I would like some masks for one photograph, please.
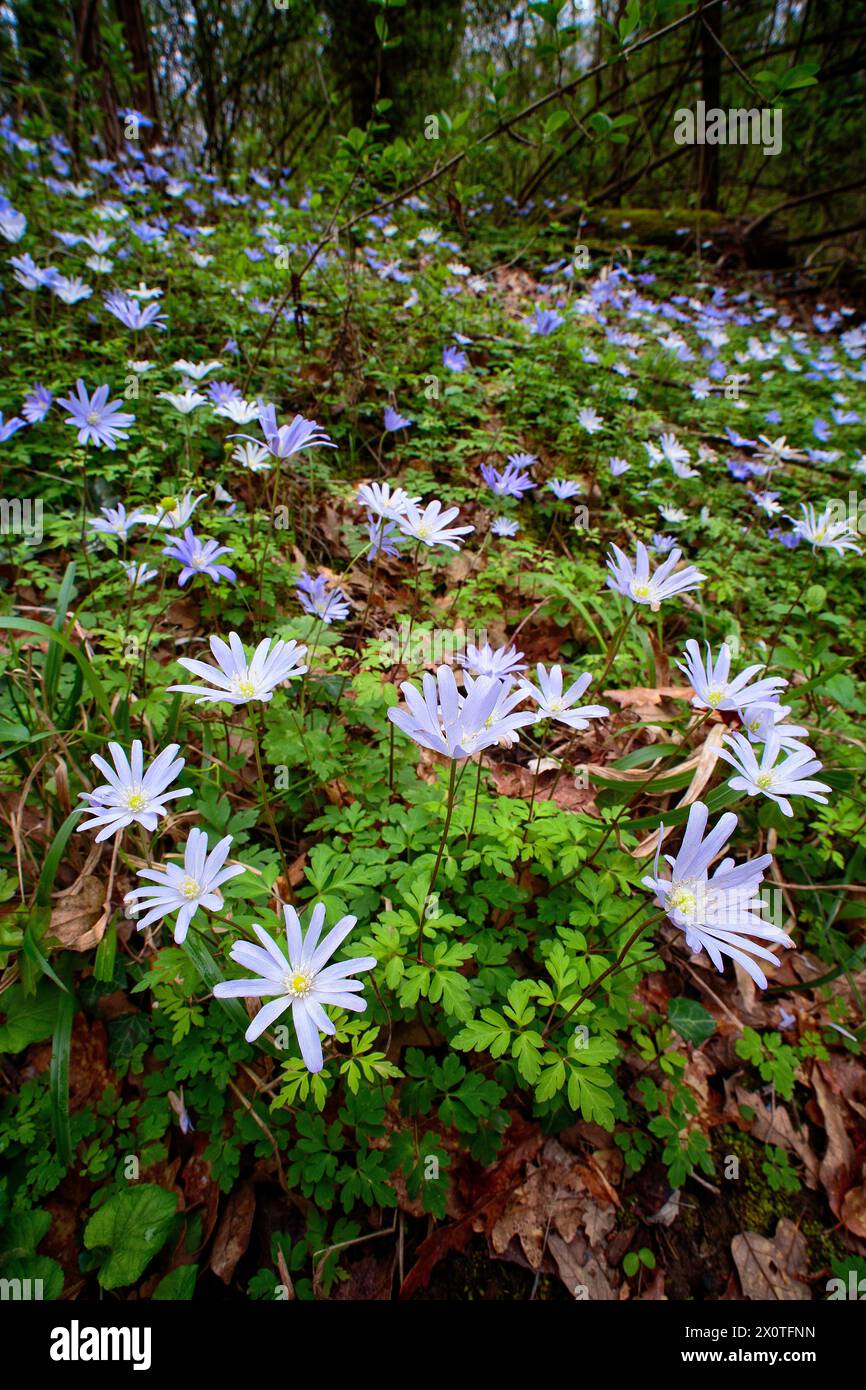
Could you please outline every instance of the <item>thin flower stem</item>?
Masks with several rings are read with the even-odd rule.
[[[259,729],[252,705],[248,705],[249,721],[252,734],[259,787],[263,808],[279,854],[286,883],[288,890],[289,882],[288,865],[273,813],[264,777]]]
[[[583,863],[573,872],[553,886],[558,887],[568,881],[578,870],[594,866],[601,851],[625,814],[638,796],[645,795],[664,773],[661,765],[646,782],[639,785],[634,792],[622,805],[614,818],[608,823],[601,840],[588,860]],[[704,725],[714,712],[708,709],[687,733],[693,734]],[[662,764],[667,760],[662,758]],[[678,756],[679,750],[676,755],[668,756]]]
[[[389,720],[389,772],[388,777],[389,795],[393,797],[394,787],[395,755],[395,726],[393,722]]]
[[[544,752],[547,730],[546,728],[540,742],[535,762],[536,764],[533,779],[527,817],[524,828],[522,843],[525,843],[529,827],[534,817],[534,806],[540,770],[540,765]]]
[[[625,634],[633,609],[627,609],[611,646],[608,651],[605,665],[595,684],[601,689],[609,673],[617,655]]]
[[[435,886],[445,849],[453,811],[455,786],[457,770],[457,760],[452,758],[447,797],[447,804],[445,820],[442,834],[436,859],[427,890],[420,910],[417,949],[417,962],[423,965],[423,932],[426,910]]]
[[[811,561],[805,579],[796,594],[792,602],[774,630],[771,640],[765,670],[770,668],[775,650],[781,632],[787,623],[797,605],[801,600],[811,583],[817,563],[817,552],[813,551]]]
[[[467,832],[466,842],[466,847],[468,850],[474,831],[476,822],[483,765],[483,755],[479,754],[472,812],[471,822]]]
[[[414,586],[413,601],[405,654],[401,651],[401,658],[405,657],[405,664],[408,664],[411,658],[411,646],[413,631],[417,616],[419,593],[420,566],[419,561],[421,542],[419,541],[416,545],[413,557],[414,571]]]
[[[666,914],[662,913],[644,922],[640,923],[628,939],[614,962],[585,989],[574,1003],[556,1024],[549,1019],[541,1036],[546,1039],[553,1027],[564,1025],[580,1007],[594,995],[604,981],[620,969],[632,947],[647,928],[663,920]],[[649,902],[642,906],[650,906]]]

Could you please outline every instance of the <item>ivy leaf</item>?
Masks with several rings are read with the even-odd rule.
[[[685,997],[671,998],[668,1004],[668,1021],[684,1041],[695,1046],[699,1046],[714,1034],[716,1025],[712,1014],[697,1001]]]
[[[176,1195],[154,1184],[143,1184],[116,1193],[89,1219],[84,1234],[84,1244],[88,1249],[108,1252],[99,1272],[99,1283],[103,1288],[110,1289],[135,1283],[151,1259],[161,1248],[168,1237],[175,1215],[177,1203]]]
[[[180,1265],[172,1270],[157,1284],[152,1296],[154,1300],[177,1301],[188,1301],[192,1299],[195,1288],[197,1273],[197,1265]]]

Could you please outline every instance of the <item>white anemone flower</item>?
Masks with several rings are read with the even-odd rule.
[[[255,977],[217,983],[213,994],[218,998],[275,996],[257,1012],[245,1033],[246,1041],[254,1041],[288,1009],[292,1010],[292,1019],[304,1063],[312,1074],[321,1071],[324,1064],[320,1033],[332,1035],[337,1031],[323,1005],[360,1012],[366,1009],[362,982],[352,978],[356,972],[372,969],[378,962],[370,956],[352,958],[332,965],[326,964],[356,924],[356,916],[343,916],[320,942],[320,936],[326,917],[325,904],[320,902],[314,905],[306,935],[294,907],[284,906],[287,954],[262,926],[252,924],[261,945],[237,941],[230,950],[231,959],[255,973]]]
[[[272,455],[265,444],[249,441],[236,445],[231,456],[233,461],[239,464],[244,468],[254,473],[270,471],[272,467]]]
[[[168,745],[145,771],[142,741],[133,740],[129,759],[119,744],[111,742],[107,745],[115,767],[97,753],[90,759],[107,780],[90,792],[81,792],[91,819],[79,822],[79,830],[99,829],[94,842],[99,843],[135,822],[152,833],[156,828],[159,818],[168,814],[170,800],[192,794],[192,788],[169,789],[181,773],[186,761],[178,756],[179,744]]]
[[[520,683],[524,693],[532,698],[538,705],[537,719],[550,719],[576,730],[584,730],[590,727],[589,720],[609,715],[609,708],[594,704],[581,706],[576,704],[592,681],[591,673],[583,673],[565,692],[563,686],[563,671],[560,665],[551,666],[549,673],[540,662],[536,668],[539,685],[535,686],[525,679]]]
[[[171,864],[138,870],[138,877],[147,881],[146,886],[131,890],[124,898],[128,913],[136,920],[137,929],[142,930],[156,921],[175,912],[179,914],[174,927],[174,941],[180,945],[185,940],[189,926],[199,907],[214,912],[223,906],[223,898],[219,890],[223,884],[246,871],[245,866],[237,864],[223,867],[232,841],[231,834],[221,839],[208,854],[208,833],[193,828],[185,845],[183,865]],[[138,921],[141,910],[147,914]]]
[[[172,364],[173,369],[181,373],[186,377],[199,382],[212,371],[222,366],[222,362],[218,360],[211,360],[206,362],[195,364],[186,359],[180,359]]]
[[[409,506],[417,507],[421,497],[412,496],[403,488],[397,487],[392,490],[388,481],[381,483],[362,484],[357,490],[356,501],[379,519],[396,520],[404,515]]]
[[[193,390],[188,389],[182,393],[159,392],[158,396],[166,400],[181,414],[188,415],[201,406],[208,403],[208,398],[202,394]]]
[[[506,645],[493,650],[488,643],[479,648],[472,644],[467,644],[466,651],[457,655],[456,661],[473,676],[504,678],[526,670],[526,664],[523,660],[523,653],[517,651],[513,645]]]
[[[773,699],[789,683],[782,677],[773,677],[755,681],[754,677],[765,668],[762,664],[751,665],[734,678],[730,679],[731,651],[726,642],[721,645],[718,656],[714,662],[709,642],[706,643],[706,663],[702,660],[698,644],[693,638],[686,642],[686,659],[675,664],[686,675],[695,692],[692,704],[694,708],[720,710],[741,710],[755,703],[765,703]]]
[[[826,805],[829,798],[821,793],[831,791],[830,785],[813,779],[812,774],[821,770],[823,765],[808,747],[801,747],[794,751],[784,750],[779,735],[771,735],[764,747],[759,760],[752,745],[741,733],[726,735],[723,741],[726,747],[719,750],[719,757],[732,766],[737,774],[727,783],[731,789],[745,792],[749,795],[765,795],[777,804],[785,816],[790,817],[794,814],[788,797],[801,796]],[[779,761],[782,752],[786,755]]]
[[[460,548],[464,537],[475,529],[473,525],[455,527],[450,525],[459,514],[459,508],[455,506],[444,510],[438,499],[428,502],[423,512],[408,500],[404,512],[397,517],[399,527],[405,534],[429,547],[441,545],[456,551]]]
[[[778,737],[782,748],[789,751],[801,750],[807,746],[801,740],[808,732],[806,727],[786,723],[787,718],[791,711],[791,706],[782,706],[776,698],[766,703],[760,702],[752,705],[746,710],[739,708],[738,712],[745,734],[752,743],[767,743],[773,734]]]
[[[685,933],[687,946],[696,954],[705,949],[719,972],[723,971],[723,955],[739,962],[760,988],[766,988],[768,982],[754,956],[778,965],[778,960],[770,950],[749,938],[790,946],[794,943],[781,929],[762,920],[763,902],[758,894],[764,871],[773,860],[769,853],[736,866],[732,858],[724,858],[710,878],[709,865],[724,850],[739,820],[733,813],[724,813],[704,840],[709,810],[703,802],[696,802],[691,806],[683,842],[676,857],[666,855],[671,877],[660,876],[659,859],[665,826],[660,826],[653,873],[641,879],[674,925]]]
[[[810,504],[801,504],[803,518],[796,520],[788,515],[787,519],[793,522],[795,534],[812,545],[813,550],[824,549],[832,549],[839,554],[843,554],[847,549],[862,555],[862,549],[856,544],[855,535],[848,520],[833,517],[833,507],[827,506],[821,514],[816,514],[815,508]]]
[[[160,499],[157,513],[141,513],[138,521],[152,526],[158,524],[161,528],[172,529],[185,528],[200,501],[206,497],[206,492],[193,497],[192,491],[188,491],[180,500],[174,496],[166,496]]]
[[[654,612],[659,610],[661,602],[698,587],[707,577],[690,564],[678,572],[673,573],[682,555],[680,548],[673,549],[654,574],[650,572],[649,552],[643,542],[638,541],[635,564],[615,545],[610,546],[612,553],[607,560],[607,566],[610,572],[607,582],[608,586],[634,602],[649,606]]]
[[[217,636],[209,638],[210,649],[217,665],[182,657],[178,664],[205,681],[206,685],[172,685],[168,691],[199,695],[195,703],[228,702],[236,706],[255,701],[269,702],[278,686],[305,673],[308,668],[302,663],[308,649],[293,640],[266,638],[261,641],[249,659],[237,633],[231,632],[227,643]]]

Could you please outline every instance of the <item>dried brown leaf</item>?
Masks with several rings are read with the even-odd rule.
[[[744,1295],[748,1299],[766,1301],[809,1301],[812,1296],[807,1282],[807,1251],[806,1240],[795,1224],[786,1218],[781,1218],[772,1239],[753,1232],[740,1233],[732,1240],[731,1249]]]

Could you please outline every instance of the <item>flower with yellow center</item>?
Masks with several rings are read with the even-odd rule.
[[[179,750],[179,744],[170,744],[156,757],[149,767],[145,767],[142,740],[133,740],[129,758],[120,745],[112,742],[108,746],[114,766],[96,753],[91,760],[107,780],[92,792],[81,794],[93,819],[79,823],[79,829],[98,829],[97,844],[135,822],[148,832],[155,831],[160,817],[168,814],[168,803],[175,798],[192,794],[189,788],[169,789],[184,767],[184,760],[176,756]]]

